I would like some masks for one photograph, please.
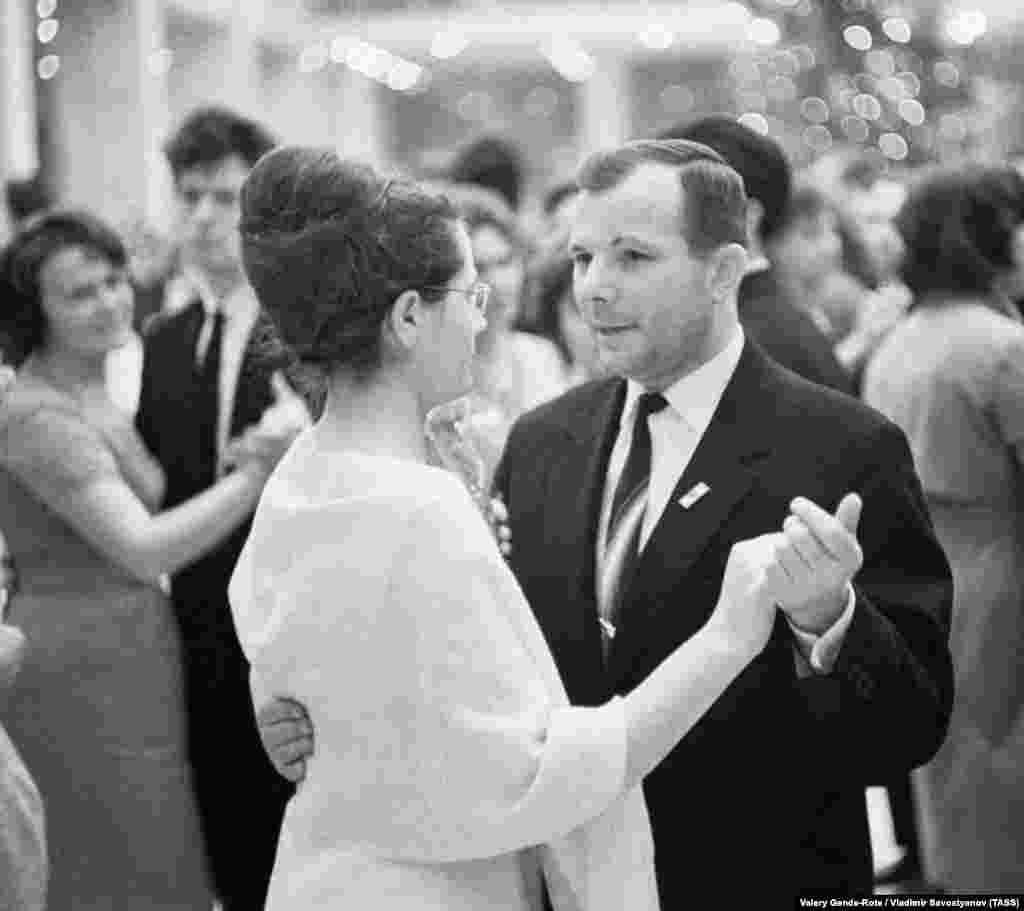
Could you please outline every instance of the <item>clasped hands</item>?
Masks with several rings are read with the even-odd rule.
[[[311,416],[302,398],[292,390],[280,372],[275,372],[271,378],[274,401],[263,413],[259,422],[248,427],[242,434],[231,441],[225,450],[224,461],[227,466],[241,467],[255,462],[260,465],[269,473],[283,456],[299,433],[311,424]]]
[[[777,610],[781,610],[795,627],[820,636],[843,615],[850,595],[850,583],[864,560],[856,535],[863,503],[857,494],[847,494],[833,515],[805,498],[796,498],[780,531],[737,543],[730,551],[719,600],[706,628],[709,632],[721,634],[731,647],[739,647],[752,658],[764,648],[771,634]],[[257,719],[264,748],[279,773],[296,784],[305,778],[307,760],[314,752],[314,730],[302,704],[280,696],[258,708]]]
[[[801,496],[795,499],[780,531],[737,543],[730,552],[719,600],[708,625],[713,630],[723,633],[731,642],[760,651],[768,641],[777,609],[782,611],[793,626],[802,631],[815,635],[822,635],[840,619],[849,601],[851,581],[863,562],[863,553],[856,537],[862,506],[859,495],[849,493],[840,503],[834,515]]]

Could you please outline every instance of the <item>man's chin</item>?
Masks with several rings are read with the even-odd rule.
[[[224,273],[241,269],[241,258],[233,251],[217,249],[213,250],[196,250],[190,258],[191,262],[201,270],[213,273]]]

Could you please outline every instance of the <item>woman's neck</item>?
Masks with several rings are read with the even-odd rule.
[[[33,354],[29,362],[30,368],[63,392],[82,402],[108,398],[105,355],[79,355],[49,346],[44,346]]]
[[[417,396],[401,379],[385,376],[360,383],[348,376],[336,376],[331,382],[324,414],[317,424],[322,440],[329,448],[348,449],[422,462],[429,460],[424,430],[424,419]]]

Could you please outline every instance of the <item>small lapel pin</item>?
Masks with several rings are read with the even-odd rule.
[[[710,491],[710,487],[704,482],[699,482],[680,498],[678,502],[685,509],[689,509],[693,506]]]

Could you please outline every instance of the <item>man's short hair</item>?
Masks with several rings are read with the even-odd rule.
[[[718,151],[742,177],[747,197],[758,200],[764,212],[759,231],[761,241],[768,240],[778,231],[792,193],[792,170],[783,150],[775,140],[752,129],[734,118],[722,115],[710,115],[674,125],[658,134],[660,139],[681,139],[704,144]]]
[[[684,196],[681,217],[682,234],[688,245],[697,254],[704,255],[728,243],[747,244],[746,198],[741,177],[717,151],[700,143],[682,140],[634,140],[611,150],[599,152],[586,159],[578,172],[576,181],[582,190],[593,193],[605,192],[619,185],[643,163],[665,164],[677,169]]]
[[[7,181],[5,188],[5,197],[9,213],[13,219],[19,222],[54,206],[54,196],[39,174],[30,177],[21,179],[14,179]]]
[[[267,129],[255,121],[222,107],[211,106],[197,109],[189,115],[165,145],[165,154],[175,182],[188,170],[211,168],[232,157],[239,157],[250,169],[267,152],[278,143]]]
[[[498,193],[513,211],[517,211],[520,204],[524,178],[524,163],[518,145],[505,136],[487,134],[476,137],[457,150],[444,176],[452,182],[476,184]]]

